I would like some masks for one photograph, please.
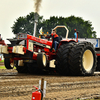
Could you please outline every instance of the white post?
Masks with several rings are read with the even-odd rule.
[[[43,97],[47,96],[46,95],[46,81],[44,81],[44,85],[43,92]]]
[[[41,89],[41,80],[39,80],[39,89]]]
[[[46,84],[47,82],[46,81],[43,81],[43,83],[41,82],[42,80],[39,80],[39,89],[41,89],[41,90],[43,91],[43,97],[45,97],[46,96]],[[42,85],[43,85],[43,88]],[[43,84],[44,84],[44,85]],[[42,88],[42,89],[41,88]],[[43,89],[43,90],[42,90]]]

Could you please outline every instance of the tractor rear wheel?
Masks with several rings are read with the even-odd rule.
[[[72,48],[69,53],[69,61],[68,61],[70,66],[69,67],[72,75],[93,75],[96,68],[97,60],[95,51],[93,45],[89,42],[78,42],[80,43],[76,43]]]
[[[5,58],[4,60],[4,64],[7,69],[13,69],[14,67],[14,60],[12,63],[10,58]]]
[[[97,64],[96,71],[100,71],[100,56],[97,56]]]
[[[68,57],[69,53],[70,50],[73,45],[73,43],[69,43],[61,45],[59,49],[58,50],[56,58],[56,70],[59,74],[64,75],[69,75],[70,73],[68,61]]]

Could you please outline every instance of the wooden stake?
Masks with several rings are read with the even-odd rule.
[[[44,78],[42,78],[41,81],[41,89],[43,92],[44,84]]]

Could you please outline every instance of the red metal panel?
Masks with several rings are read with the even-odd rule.
[[[33,54],[33,59],[36,60],[37,60],[37,54]]]
[[[100,56],[100,54],[97,54],[95,55]]]
[[[32,95],[32,100],[41,100],[41,93],[37,91],[35,92],[33,92]]]
[[[47,45],[52,46],[52,41],[49,41],[45,39],[41,39],[30,35],[27,35],[27,39],[29,39],[37,42],[42,44],[46,44]]]
[[[27,38],[27,40],[26,40],[26,48],[28,49],[29,46],[29,39]],[[28,37],[28,36],[27,36]]]

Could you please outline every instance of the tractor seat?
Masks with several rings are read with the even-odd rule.
[[[59,36],[59,41],[61,41],[62,40],[62,36]]]

